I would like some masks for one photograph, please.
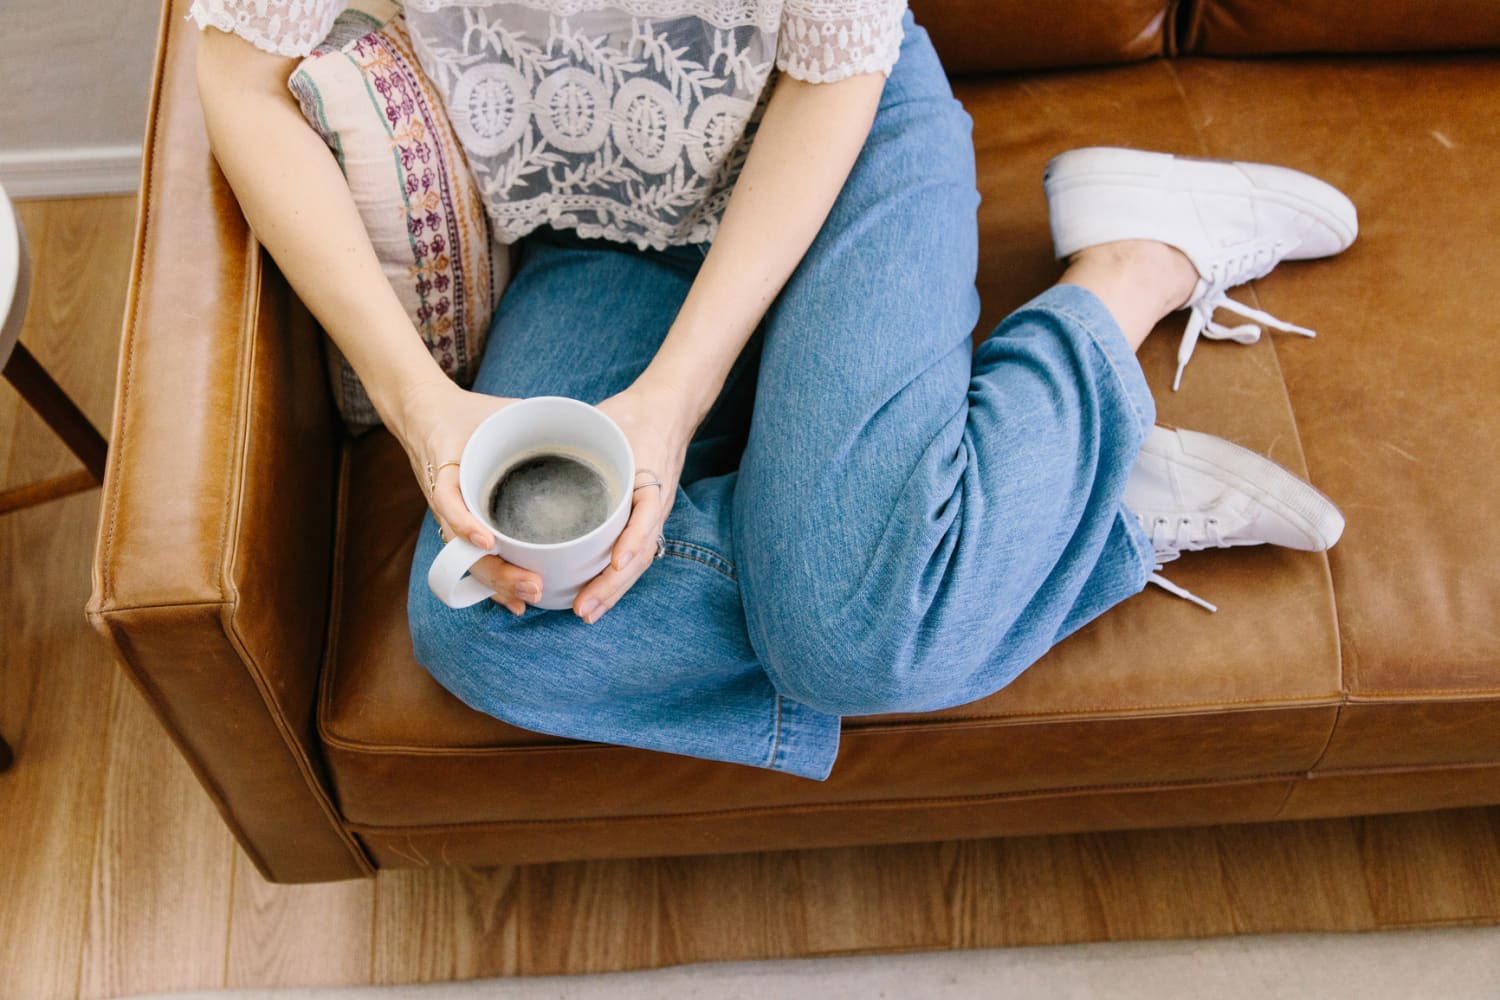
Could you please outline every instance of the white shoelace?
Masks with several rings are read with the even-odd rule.
[[[1213,516],[1200,517],[1184,516],[1175,519],[1159,516],[1149,521],[1137,514],[1138,519],[1150,537],[1157,559],[1155,570],[1148,577],[1148,584],[1153,584],[1180,598],[1184,599],[1214,613],[1218,610],[1216,606],[1160,575],[1165,564],[1178,558],[1183,551],[1199,551],[1211,548],[1226,548],[1231,546],[1222,539],[1218,518]]]
[[[1231,340],[1247,346],[1259,340],[1263,327],[1310,337],[1317,335],[1312,330],[1283,321],[1263,311],[1246,305],[1228,297],[1227,289],[1266,275],[1283,256],[1284,245],[1278,241],[1214,263],[1210,275],[1204,277],[1189,304],[1190,314],[1178,352],[1178,365],[1173,384],[1174,392],[1179,388],[1183,372],[1193,353],[1200,336],[1215,340]],[[1254,322],[1231,327],[1215,322],[1212,317],[1220,307]]]

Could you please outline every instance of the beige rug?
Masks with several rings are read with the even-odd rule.
[[[1500,926],[1355,934],[1300,934],[894,954],[871,956],[686,965],[648,971],[581,976],[496,979],[418,986],[223,991],[151,995],[155,997],[262,1000],[513,1000],[760,1000],[788,998],[815,1000],[965,1000],[996,997],[1056,1000],[1175,1000],[1200,997],[1215,1000],[1497,1000],[1500,996]]]

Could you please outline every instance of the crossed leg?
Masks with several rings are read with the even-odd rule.
[[[972,353],[970,337],[977,319],[977,228],[972,121],[953,96],[924,32],[910,29],[866,145],[821,232],[765,319],[754,416],[734,498],[735,544],[751,644],[779,691],[802,703],[838,715],[936,709],[975,700],[1004,686],[1069,632],[1143,588],[1152,566],[1151,546],[1119,500],[1155,408],[1129,343],[1101,298],[1077,284],[1057,286],[1011,316]]]

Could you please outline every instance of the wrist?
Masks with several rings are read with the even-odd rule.
[[[690,380],[663,363],[653,362],[636,379],[631,388],[651,399],[651,411],[659,415],[670,431],[685,441],[690,439],[706,415],[720,387],[709,379]]]
[[[459,387],[444,374],[440,373],[436,376],[422,376],[407,378],[397,384],[384,387],[378,396],[374,390],[369,391],[371,401],[388,429],[403,441],[408,441],[414,433],[418,433],[424,417],[436,411],[442,398]]]

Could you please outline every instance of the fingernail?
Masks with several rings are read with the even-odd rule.
[[[528,601],[534,601],[540,597],[540,590],[536,585],[529,583],[521,583],[516,588],[516,593],[518,597]]]
[[[623,570],[629,564],[636,554],[633,550],[628,550],[617,557],[617,561],[615,565],[615,570]]]
[[[476,530],[468,536],[470,542],[477,547],[487,549],[490,547],[490,539],[482,532]]]
[[[595,599],[589,599],[582,604],[579,608],[579,616],[587,623],[592,623],[600,606],[599,602]]]

